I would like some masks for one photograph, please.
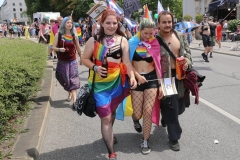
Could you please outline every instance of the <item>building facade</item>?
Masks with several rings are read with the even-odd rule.
[[[207,13],[207,14],[212,16],[216,19],[222,19],[226,18],[227,20],[236,19],[240,19],[240,3],[236,4],[231,4],[227,2],[221,7],[212,12],[210,12],[208,13],[210,3],[215,1],[217,0],[183,0],[183,16],[186,15],[191,15],[195,21],[195,16],[198,14],[203,14]],[[236,5],[236,7],[238,8],[234,9]]]
[[[25,0],[4,0],[4,1],[2,5],[0,11],[2,12],[0,13],[2,21],[11,22],[22,22],[26,23],[28,22],[28,18],[26,14],[24,14],[27,8],[26,7]]]

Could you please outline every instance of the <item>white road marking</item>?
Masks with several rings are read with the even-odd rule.
[[[239,119],[236,117],[223,110],[211,103],[199,97],[199,101],[200,101],[208,106],[213,109],[225,116],[229,118],[235,122],[239,124],[240,124],[240,119]]]

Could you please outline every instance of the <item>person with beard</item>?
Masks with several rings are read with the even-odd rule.
[[[176,62],[170,55],[170,50],[176,58],[183,56],[186,61],[182,69],[185,71],[192,69],[192,61],[191,54],[188,43],[185,37],[182,33],[175,31],[173,25],[174,19],[172,13],[168,11],[162,11],[158,17],[158,26],[160,30],[156,37],[160,43],[161,49],[160,48],[161,59],[162,77],[167,78],[176,77]],[[182,129],[179,122],[178,116],[184,112],[185,108],[185,101],[184,97],[186,89],[185,89],[183,84],[183,80],[179,80],[175,78],[175,83],[177,90],[178,94],[173,95],[169,97],[164,97],[160,102],[162,118],[161,123],[162,121],[162,126],[167,126],[168,135],[169,141],[169,146],[171,150],[176,151],[180,151],[180,146],[178,141],[181,137]]]

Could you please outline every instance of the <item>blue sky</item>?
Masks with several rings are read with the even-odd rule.
[[[4,0],[0,0],[0,6],[1,6]]]

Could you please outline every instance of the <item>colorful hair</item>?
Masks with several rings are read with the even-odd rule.
[[[65,17],[62,22],[59,28],[59,32],[63,35],[67,32],[66,31],[65,25],[67,21],[71,20],[72,21],[72,25],[74,23],[73,22],[71,18],[69,17]],[[76,34],[75,31],[74,26],[72,26],[71,31],[70,29],[71,35],[75,35]]]
[[[118,22],[119,22],[119,19],[116,12],[114,10],[108,9],[104,11],[102,15],[100,23],[103,24],[101,23],[105,23],[104,22],[109,15],[115,16],[118,24],[118,27],[116,31],[116,34],[123,36],[125,36],[123,32],[120,30],[120,26]],[[104,27],[103,29],[102,24],[99,31],[99,39],[97,39],[101,42],[103,39],[105,34],[104,31]]]

